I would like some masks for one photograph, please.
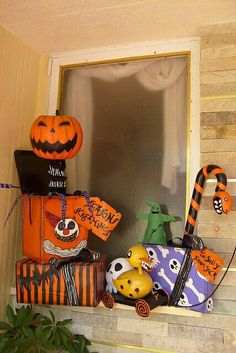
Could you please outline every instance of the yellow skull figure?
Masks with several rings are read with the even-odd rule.
[[[135,245],[130,248],[127,253],[127,259],[131,265],[137,269],[127,271],[121,274],[117,279],[113,279],[114,286],[120,293],[126,297],[136,299],[144,297],[150,293],[152,289],[153,283],[151,277],[147,273],[142,271],[142,261],[149,263],[152,262],[148,259],[148,255],[146,249],[139,245]]]
[[[126,297],[134,299],[136,299],[144,297],[150,293],[152,289],[153,283],[151,277],[145,272],[144,271],[141,275],[137,270],[130,270],[121,274],[117,279],[113,279],[113,282],[115,287],[120,293]]]

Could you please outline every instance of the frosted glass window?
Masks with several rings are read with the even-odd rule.
[[[81,124],[84,134],[84,142],[81,150],[75,158],[67,162],[68,190],[72,192],[77,189],[88,191],[91,196],[98,196],[122,213],[122,219],[106,243],[90,233],[88,246],[93,249],[109,255],[112,259],[119,256],[125,256],[127,249],[132,245],[142,241],[147,223],[136,218],[139,212],[149,212],[149,207],[145,202],[156,201],[161,205],[162,213],[174,215],[178,221],[164,224],[168,240],[175,237],[182,237],[184,230],[186,202],[187,129],[188,84],[187,56],[161,58],[65,69],[63,73],[62,92],[60,113],[77,117]]]

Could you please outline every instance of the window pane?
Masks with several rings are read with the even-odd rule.
[[[184,229],[184,224],[186,201],[186,171],[187,135],[187,57],[173,57],[151,60],[69,69],[64,71],[61,112],[63,114],[76,116],[81,123],[84,133],[84,140],[82,149],[74,159],[67,162],[69,184],[70,192],[79,189],[88,191],[91,196],[98,196],[122,213],[122,219],[106,243],[90,233],[89,242],[89,247],[107,254],[112,258],[125,255],[128,248],[132,245],[142,241],[147,222],[136,218],[139,212],[148,213],[150,208],[145,202],[155,201],[159,203],[163,214],[170,214],[176,216],[178,221],[164,224],[168,239],[182,236]]]

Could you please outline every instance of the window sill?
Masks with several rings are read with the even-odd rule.
[[[201,317],[209,314],[233,316],[236,316],[236,300],[224,300],[214,299],[214,308],[212,312],[205,314],[191,310],[167,306],[161,306],[154,309],[150,311],[150,315],[155,314],[172,315],[188,317]],[[40,306],[48,307],[57,309],[91,314],[95,314],[107,316],[117,316],[124,311],[134,312],[138,316],[136,313],[135,307],[117,303],[115,303],[112,309],[106,308],[101,301],[97,307],[73,306],[67,306],[59,305],[61,306],[54,305],[50,305],[36,304]],[[11,286],[10,292],[11,300],[11,304],[15,307],[19,305],[16,301],[16,288]]]

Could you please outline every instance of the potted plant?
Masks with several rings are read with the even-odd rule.
[[[6,309],[6,316],[9,322],[0,321],[0,353],[37,353],[58,352],[81,353],[89,353],[87,346],[91,345],[91,342],[82,335],[72,333],[67,326],[71,323],[71,319],[56,321],[53,312],[49,309],[49,316],[38,313],[33,313],[31,305],[24,306],[14,311],[12,307],[9,304]]]

